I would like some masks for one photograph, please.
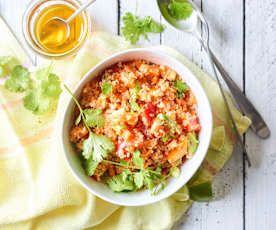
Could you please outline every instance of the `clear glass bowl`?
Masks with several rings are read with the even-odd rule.
[[[82,47],[89,36],[88,36],[91,31],[91,21],[89,16],[85,10],[81,14],[84,20],[84,29],[75,47],[65,52],[59,53],[52,53],[41,46],[38,41],[34,33],[36,20],[42,11],[46,8],[52,5],[59,4],[64,4],[76,9],[81,6],[81,2],[77,0],[32,0],[28,6],[23,16],[22,26],[23,28],[23,34],[25,39],[27,43],[34,52],[45,57],[54,57],[56,58],[68,56],[74,54]]]

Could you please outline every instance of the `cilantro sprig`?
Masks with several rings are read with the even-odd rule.
[[[99,163],[103,161],[103,158],[107,157],[109,153],[113,152],[115,148],[114,143],[107,137],[98,135],[92,132],[91,127],[96,127],[101,128],[104,123],[104,121],[100,110],[83,110],[77,99],[66,85],[64,85],[65,88],[69,93],[76,104],[80,112],[80,114],[76,121],[77,125],[82,119],[84,125],[87,129],[89,133],[89,137],[83,142],[83,148],[82,155],[88,162],[83,163],[85,164],[87,174],[92,176]]]
[[[127,12],[123,17],[123,21],[124,25],[121,29],[122,33],[126,40],[130,41],[131,43],[132,44],[136,44],[139,40],[141,35],[147,40],[149,40],[147,34],[148,33],[160,33],[164,31],[165,27],[165,26],[153,20],[151,16],[147,16],[143,18],[139,18],[139,17],[129,12]]]
[[[36,115],[40,115],[49,110],[53,102],[57,101],[62,91],[60,82],[59,77],[52,72],[52,63],[47,67],[39,69],[35,72],[35,78],[33,77],[31,72],[26,68],[21,65],[17,65],[18,61],[15,58],[8,56],[2,56],[0,59],[0,77],[8,76],[6,80],[4,85],[6,89],[12,92],[19,93],[24,93],[23,102],[25,108],[29,110]]]

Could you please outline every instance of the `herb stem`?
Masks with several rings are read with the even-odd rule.
[[[65,85],[64,86],[64,87],[69,93],[72,97],[73,99],[80,111],[82,119],[84,124],[88,130],[91,135],[92,132],[87,123],[86,122],[85,115],[84,117],[84,112],[80,105],[78,101],[69,88]]]

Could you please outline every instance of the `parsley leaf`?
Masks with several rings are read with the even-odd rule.
[[[189,89],[189,87],[186,83],[179,80],[177,80],[174,82],[174,86],[176,89],[177,93],[177,97],[179,98],[183,98],[183,93],[186,92],[187,89]]]
[[[147,32],[148,33],[162,33],[165,28],[165,26],[158,23],[153,20],[151,16],[147,16],[141,19],[137,16],[129,12],[127,12],[123,17],[123,21],[124,25],[125,26],[121,27],[122,33],[126,40],[130,41],[132,45],[133,44],[136,44],[139,40],[141,35],[142,35],[148,40]]]
[[[52,73],[51,73],[44,79],[46,80],[42,80],[41,85],[44,95],[51,97],[55,99],[58,99],[60,94],[61,94],[62,90],[60,85],[60,81],[58,76]]]
[[[107,82],[103,84],[102,87],[102,93],[105,95],[107,95],[112,92],[112,87],[111,83]]]
[[[50,101],[49,98],[45,97],[42,92],[42,90],[39,86],[38,88],[35,88],[28,90],[26,95],[23,100],[25,108],[31,111],[35,114],[41,114],[46,111],[47,111],[50,105]]]
[[[132,101],[129,103],[131,110],[135,112],[140,110],[140,108],[138,104],[134,101]]]
[[[84,165],[86,173],[88,176],[92,176],[94,173],[99,163],[99,162],[94,161],[91,157],[89,159],[85,161]]]
[[[117,192],[127,191],[131,191],[135,189],[135,187],[133,182],[130,177],[123,178],[124,176],[123,174],[119,174],[119,175],[114,176],[108,181],[108,185],[112,191]]]
[[[192,5],[187,2],[186,0],[170,0],[170,2],[168,6],[169,12],[171,15],[173,17],[178,20],[183,19],[185,20],[186,19],[190,17],[193,11],[193,9]]]
[[[178,128],[176,123],[174,122],[176,121],[174,121],[166,115],[164,114],[158,114],[157,117],[157,119],[161,120],[159,121],[164,121],[168,122],[169,125],[171,129],[172,129],[179,134],[181,133],[180,129]]]
[[[27,68],[22,67],[24,66],[18,65],[13,68],[9,78],[5,81],[5,87],[9,90],[13,92],[22,92],[26,90],[29,86],[31,81],[30,74],[30,73]]]
[[[89,159],[91,156],[94,161],[98,162],[102,161],[103,157],[107,157],[109,153],[114,151],[114,144],[108,137],[104,136],[100,136],[96,134],[95,134],[90,131],[89,137],[83,142],[83,151],[82,153],[85,159]]]
[[[95,127],[97,126],[99,128],[103,127],[105,122],[104,123],[104,118],[100,109],[86,109],[83,111],[85,116],[86,122],[89,127]]]

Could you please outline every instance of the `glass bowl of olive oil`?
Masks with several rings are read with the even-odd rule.
[[[25,12],[23,18],[23,33],[28,45],[38,54],[48,57],[62,57],[74,54],[80,49],[87,39],[89,34],[91,31],[91,23],[90,18],[86,11],[84,11],[71,21],[68,29],[52,19],[58,17],[65,20],[68,18],[80,7],[81,3],[77,0],[35,0],[30,3]]]

